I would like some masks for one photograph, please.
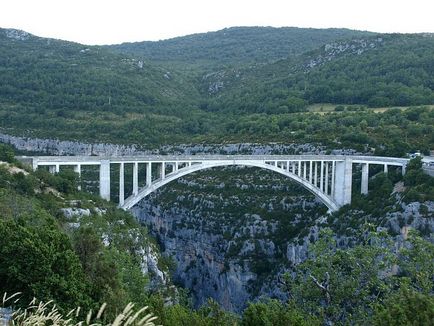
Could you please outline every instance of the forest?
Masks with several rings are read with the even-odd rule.
[[[223,33],[199,35],[178,39],[148,57],[144,47],[153,51],[158,48],[157,44],[137,44],[133,47],[125,45],[117,47],[90,47],[63,41],[39,38],[30,35],[18,40],[7,36],[8,30],[0,30],[0,47],[3,54],[0,59],[0,127],[4,132],[22,136],[130,144],[134,143],[149,148],[156,148],[165,144],[195,143],[260,142],[305,142],[322,143],[332,147],[350,146],[375,148],[378,152],[396,155],[397,148],[402,148],[399,155],[410,150],[427,151],[432,141],[432,115],[434,72],[432,56],[434,49],[434,38],[428,34],[385,34],[367,35],[343,30],[251,30],[239,29],[228,31],[241,47],[250,45],[254,34],[259,45],[265,44],[269,33],[275,35],[270,42],[279,42],[292,49],[269,48],[263,53],[274,62],[260,62],[261,57],[240,57],[233,46],[221,47],[226,53],[227,62],[217,62],[212,69],[180,63],[190,58],[192,62],[197,62],[188,51],[182,51],[184,57],[172,61],[155,57],[169,45],[180,51],[190,45],[206,58],[217,42],[226,37]],[[334,102],[336,110],[332,112],[311,112],[310,106]],[[294,52],[283,60],[280,51]],[[305,44],[291,39],[311,39]],[[315,38],[305,38],[310,33],[316,34]],[[379,112],[374,109],[379,107],[388,108]],[[259,62],[249,65],[251,59]]]

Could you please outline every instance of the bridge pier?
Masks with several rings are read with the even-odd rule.
[[[108,201],[110,200],[110,161],[108,160],[101,160],[100,165],[100,197]]]
[[[133,165],[133,194],[135,197],[138,193],[138,162],[134,162]]]
[[[361,194],[366,195],[368,194],[368,189],[369,171],[369,164],[367,163],[362,163],[362,167],[361,186]]]
[[[160,168],[160,175],[162,180],[166,179],[165,178],[165,162],[162,162]]]
[[[146,186],[149,187],[152,183],[152,164],[153,163],[149,162],[147,163],[146,164]]]
[[[124,203],[125,198],[125,194],[124,175],[124,163],[121,162],[120,164],[119,171],[119,206],[122,206]]]
[[[334,199],[338,206],[340,207],[351,203],[352,179],[352,163],[351,159],[346,158],[345,160],[341,161],[336,161],[335,174],[335,181],[334,185],[335,185]]]
[[[75,165],[74,164],[73,170],[74,168],[74,172],[78,174],[79,178],[79,183],[77,187],[77,188],[80,192],[81,188],[81,165],[79,164]]]
[[[59,173],[60,171],[60,165],[58,164],[54,164],[56,165],[50,165],[48,166],[49,172],[49,173],[53,174],[55,173]]]

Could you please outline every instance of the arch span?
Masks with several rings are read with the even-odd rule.
[[[129,209],[136,205],[137,203],[150,194],[168,183],[188,174],[202,170],[216,167],[233,166],[248,166],[261,168],[279,173],[295,181],[317,197],[328,207],[329,211],[336,211],[339,207],[337,203],[329,196],[324,193],[317,187],[295,174],[277,166],[268,164],[264,162],[249,160],[243,161],[235,161],[204,162],[185,167],[178,170],[167,175],[164,179],[160,179],[154,182],[149,186],[142,189],[135,195],[128,197],[120,207],[124,209]]]

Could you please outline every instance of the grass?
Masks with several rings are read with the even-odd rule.
[[[306,113],[312,113],[323,114],[333,112],[339,113],[340,112],[344,112],[353,111],[352,108],[357,109],[361,107],[365,108],[365,110],[370,111],[377,113],[382,113],[390,109],[394,109],[405,110],[411,107],[409,106],[395,106],[387,107],[369,108],[363,105],[351,105],[343,104],[321,103],[316,104],[308,105]],[[341,106],[345,107],[345,111],[335,111],[335,107]],[[421,105],[429,109],[434,108],[434,104],[430,105]]]
[[[16,293],[8,297],[4,292],[2,304],[3,308],[12,306],[11,314],[8,316],[0,316],[7,320],[0,319],[0,322],[7,322],[11,325],[23,326],[38,325],[69,326],[101,326],[105,325],[118,326],[136,325],[137,326],[156,326],[154,321],[158,318],[151,313],[144,315],[148,309],[147,306],[135,311],[134,304],[130,303],[126,306],[122,312],[116,316],[112,322],[107,323],[102,321],[104,312],[106,305],[105,303],[101,306],[97,313],[93,314],[92,310],[89,311],[84,319],[80,318],[80,307],[75,308],[65,315],[61,314],[56,306],[52,301],[45,302],[39,302],[34,298],[27,307],[14,309],[12,307],[18,303],[20,293]]]

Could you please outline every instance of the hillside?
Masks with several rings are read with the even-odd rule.
[[[207,75],[203,80],[202,92],[209,95],[209,111],[232,111],[240,114],[257,112],[270,114],[303,111],[308,103],[324,103],[361,104],[374,107],[383,106],[398,106],[428,104],[434,103],[434,35],[423,35],[387,34],[328,43],[313,51],[308,52],[295,58],[290,58],[267,65],[251,68],[230,69]]]
[[[198,94],[185,78],[175,73],[156,67],[145,62],[111,52],[100,47],[91,47],[74,43],[36,37],[23,31],[0,29],[0,102],[2,127],[20,126],[24,129],[47,130],[55,125],[53,132],[65,130],[70,132],[67,137],[76,137],[76,133],[81,133],[85,130],[100,134],[101,140],[122,118],[129,121],[142,120],[149,126],[153,124],[163,125],[195,110]]]
[[[105,302],[108,306],[105,312],[110,319],[128,303],[133,302],[143,305],[150,302],[150,296],[157,286],[159,292],[170,297],[169,288],[171,284],[167,261],[164,261],[154,240],[143,227],[129,214],[118,209],[113,205],[87,193],[77,191],[78,178],[71,170],[65,170],[56,175],[51,175],[45,171],[34,172],[15,161],[13,151],[5,146],[0,144],[0,294],[6,292],[10,295],[19,292],[20,305],[26,305],[35,297],[44,301],[53,300],[60,311],[64,313],[79,306],[83,309],[80,318],[90,309],[96,309]],[[155,294],[154,301],[163,300]]]
[[[229,69],[218,69],[207,72],[199,68],[179,70],[163,68],[163,60],[156,65],[149,59],[119,53],[108,47],[89,47],[74,43],[35,37],[22,31],[0,30],[0,51],[4,54],[0,59],[0,127],[3,133],[29,137],[54,138],[92,142],[105,142],[141,145],[148,148],[157,148],[163,145],[184,143],[271,142],[315,143],[333,148],[352,147],[363,151],[371,147],[378,152],[401,155],[408,151],[432,149],[432,108],[412,109],[408,112],[397,110],[376,114],[366,106],[412,106],[433,103],[433,66],[434,38],[430,35],[379,35],[358,37],[343,41],[339,30],[310,30],[270,29],[274,51],[287,51],[285,42],[273,43],[287,33],[302,38],[305,32],[312,34],[312,39],[322,42],[324,33],[330,38],[337,33],[339,38],[310,51],[270,63],[247,65],[241,64]],[[322,116],[306,113],[308,104],[325,102],[340,103],[339,110]],[[197,36],[191,36],[196,44],[202,44],[203,50],[195,51],[196,55],[208,56],[208,39],[212,36],[213,42],[225,42],[220,32],[204,36],[203,44]],[[253,35],[256,28],[229,29],[231,37],[243,45],[241,34]],[[310,47],[301,41],[299,51]],[[260,30],[258,37],[264,39],[261,33],[269,29]]]
[[[242,65],[256,63],[264,63],[271,62],[313,50],[326,43],[347,38],[366,36],[374,33],[342,29],[321,29],[286,27],[279,28],[267,27],[234,27],[212,32],[190,35],[154,42],[145,42],[125,43],[108,47],[120,52],[146,58],[151,61],[163,64],[179,64],[198,67],[208,71],[215,67],[224,66]]]

